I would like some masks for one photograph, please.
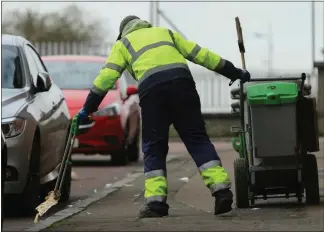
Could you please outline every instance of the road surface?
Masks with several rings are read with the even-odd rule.
[[[57,206],[50,215],[66,207],[71,207],[73,203],[86,198],[92,194],[98,189],[102,188],[106,185],[109,185],[123,178],[129,174],[143,167],[143,159],[141,157],[138,163],[133,163],[124,167],[118,167],[111,165],[109,156],[102,156],[98,155],[94,156],[74,155],[73,158],[73,171],[76,175],[77,179],[72,181],[71,196],[69,202]],[[31,217],[27,218],[20,218],[6,217],[4,220],[3,231],[21,231],[33,225],[34,218]],[[186,152],[185,147],[180,143],[172,143],[170,145],[169,154],[177,154]],[[20,206],[12,206],[16,208]]]
[[[72,186],[71,199],[67,204],[57,207],[56,211],[63,209],[63,208],[72,206],[74,202],[84,199],[93,194],[95,191],[122,179],[129,174],[135,171],[142,169],[143,165],[142,158],[138,163],[134,163],[125,167],[115,167],[110,164],[109,160],[110,160],[109,156],[91,156],[75,155],[73,159],[73,170],[76,175],[77,179],[72,182]],[[4,222],[3,231],[21,231],[32,226],[33,224],[33,218],[5,218]],[[233,152],[230,142],[217,142],[215,143],[217,151],[218,151],[223,159],[230,156],[226,155],[230,151],[232,158],[237,156]],[[178,142],[169,144],[169,156],[186,153],[186,150],[182,143]],[[318,157],[318,164],[320,171],[320,182],[323,182],[324,155]],[[321,185],[321,194],[324,194],[322,183]],[[224,155],[227,157],[222,157]]]

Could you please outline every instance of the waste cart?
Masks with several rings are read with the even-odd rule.
[[[310,96],[311,86],[305,84],[306,75],[303,73],[300,78],[252,79],[250,83],[240,83],[240,87],[231,91],[231,97],[240,101],[232,103],[232,113],[240,115],[240,126],[230,128],[237,136],[232,141],[234,149],[240,154],[234,163],[236,202],[237,208],[246,208],[255,204],[255,200],[260,199],[297,197],[298,202],[302,202],[303,196],[306,195],[306,204],[319,204],[319,194],[318,171],[316,157],[308,152],[314,152],[319,150],[319,144],[317,128],[316,105],[316,100]]]

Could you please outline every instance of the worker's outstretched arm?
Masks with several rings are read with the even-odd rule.
[[[184,39],[180,34],[176,32],[170,31],[171,35],[173,36],[173,40],[179,52],[188,60],[194,63],[202,66],[212,71],[214,71],[232,80],[240,77],[242,71],[234,66],[230,61],[224,59],[219,55],[210,51],[209,49],[201,47],[194,42]]]
[[[101,69],[98,75],[95,79],[92,87],[84,105],[83,109],[89,114],[95,112],[98,108],[103,99],[107,93],[114,85],[117,80],[121,75],[126,68],[127,62],[122,51],[122,43],[118,40],[114,45],[110,53],[107,58],[105,66]]]

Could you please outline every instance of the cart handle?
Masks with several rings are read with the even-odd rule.
[[[250,82],[254,82],[271,81],[293,81],[300,80],[305,81],[306,79],[306,74],[304,73],[302,73],[301,77],[289,77],[273,78],[252,78],[251,77]]]

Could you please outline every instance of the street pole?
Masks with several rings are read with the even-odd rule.
[[[154,2],[156,3],[155,10],[156,22],[156,26],[159,27],[160,25],[159,9],[159,1]]]
[[[314,68],[313,65],[314,67],[315,57],[315,1],[312,1],[311,4],[311,35],[312,39],[311,44],[312,60],[312,72],[314,72]]]
[[[268,29],[268,77],[270,78],[272,75],[273,65],[272,61],[273,63],[273,37],[272,30],[272,26],[269,22]]]
[[[184,39],[187,39],[184,33],[182,33],[178,27],[164,14],[164,12],[159,9],[158,10],[158,15],[162,17],[173,29],[174,30],[178,32]]]
[[[268,25],[268,31],[269,32],[265,33],[254,32],[254,36],[257,38],[261,39],[265,39],[267,42],[267,48],[268,56],[266,62],[267,60],[267,69],[268,69],[267,73],[268,77],[271,77],[273,73],[273,47],[274,49],[273,36],[272,25],[270,22]]]
[[[150,13],[150,21],[153,26],[160,26],[160,15],[173,29],[179,33],[186,39],[185,35],[179,29],[163,12],[159,7],[159,1],[157,1],[151,0],[150,3],[150,9],[149,7]]]
[[[155,6],[154,1],[151,0],[150,3],[150,8],[149,9],[150,13],[149,11],[150,18],[151,19],[149,19],[151,24],[154,25],[155,21],[154,23],[154,12],[155,14],[154,8],[154,4]]]

